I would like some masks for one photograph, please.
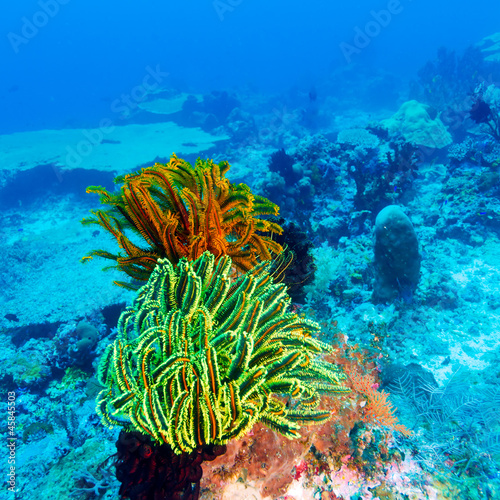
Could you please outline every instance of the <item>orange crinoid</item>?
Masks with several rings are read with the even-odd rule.
[[[166,258],[175,265],[183,256],[189,260],[195,260],[208,250],[217,258],[228,254],[238,270],[247,271],[260,262],[282,252],[283,248],[271,238],[273,233],[282,234],[282,228],[277,224],[259,217],[265,215],[277,215],[280,208],[267,199],[253,194],[246,184],[233,184],[224,176],[231,166],[225,161],[216,164],[211,160],[198,159],[193,167],[187,162],[173,154],[168,164],[156,164],[133,174],[117,177],[114,183],[122,183],[121,192],[114,194],[99,186],[90,186],[86,192],[99,194],[101,203],[111,206],[106,210],[92,210],[93,217],[83,219],[82,224],[97,224],[111,233],[126,254],[115,254],[102,250],[95,250],[81,260],[85,261],[95,256],[115,260],[116,267],[134,279],[143,282],[147,281],[159,258]],[[114,282],[119,285],[134,289],[139,288],[129,283]],[[149,247],[141,247],[139,239],[144,239]]]

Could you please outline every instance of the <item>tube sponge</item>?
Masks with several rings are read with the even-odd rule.
[[[376,303],[390,302],[399,296],[410,300],[419,280],[421,257],[418,250],[418,241],[412,223],[399,206],[389,205],[380,211],[376,218],[375,227],[375,247],[374,251],[375,277],[375,282],[372,300]]]

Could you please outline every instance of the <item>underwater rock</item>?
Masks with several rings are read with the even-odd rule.
[[[389,205],[380,211],[376,218],[375,227],[375,282],[372,300],[376,303],[390,302],[400,296],[409,301],[419,281],[421,257],[418,250],[418,241],[412,223],[399,206]]]

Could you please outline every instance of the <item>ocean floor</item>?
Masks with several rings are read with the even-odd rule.
[[[308,173],[302,172],[292,193],[268,167],[270,154],[278,149],[270,143],[257,149],[197,130],[196,138],[170,123],[150,126],[147,139],[134,130],[118,130],[73,169],[64,164],[65,146],[77,143],[83,131],[44,131],[0,137],[0,144],[9,144],[7,156],[1,156],[2,182],[0,219],[2,230],[0,293],[0,387],[4,402],[8,391],[16,392],[16,498],[27,500],[43,498],[85,500],[118,498],[118,484],[110,464],[118,431],[105,428],[95,414],[94,401],[99,388],[94,375],[96,361],[114,335],[117,318],[135,294],[112,283],[123,278],[118,271],[100,271],[107,263],[98,258],[83,264],[81,258],[95,248],[117,250],[114,240],[102,230],[85,227],[79,222],[98,206],[97,196],[84,194],[86,184],[110,183],[114,173],[122,174],[176,151],[228,160],[234,166],[227,176],[236,182],[246,182],[251,188],[282,205],[281,215],[307,228],[317,269],[314,282],[308,284],[300,311],[326,325],[323,340],[333,342],[333,333],[343,332],[349,343],[365,346],[376,365],[382,387],[390,393],[400,421],[413,432],[409,438],[389,431],[384,461],[373,460],[368,468],[353,464],[349,455],[340,463],[326,446],[318,459],[317,442],[321,430],[305,439],[303,448],[285,460],[277,452],[277,444],[269,445],[267,470],[259,470],[251,460],[231,463],[226,456],[206,466],[201,499],[443,499],[500,499],[500,228],[494,195],[485,210],[478,200],[488,196],[472,187],[484,169],[461,164],[450,174],[448,159],[441,152],[421,161],[414,181],[403,197],[393,199],[412,220],[422,257],[420,281],[414,293],[385,305],[371,302],[374,258],[373,225],[374,206],[361,211],[356,207],[355,184],[341,163],[325,163],[333,148],[341,148],[334,137],[343,125],[329,134],[310,134],[302,138],[287,137],[287,153],[309,165]],[[257,454],[258,445],[250,439],[234,446]],[[350,121],[358,127],[368,121],[361,111]],[[162,148],[162,140],[175,128],[179,136]],[[15,498],[6,494],[5,471],[0,498]],[[287,479],[278,487],[273,482],[273,476]],[[57,136],[57,151],[47,146]],[[29,138],[29,157],[23,157]],[[68,182],[54,180],[60,173]],[[2,428],[2,439],[7,440],[7,430]]]

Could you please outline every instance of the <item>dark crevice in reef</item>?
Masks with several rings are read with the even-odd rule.
[[[113,180],[115,176],[115,172],[104,172],[99,170],[83,169],[63,170],[52,164],[44,164],[28,170],[19,171],[4,178],[0,190],[0,208],[18,207],[19,205],[28,206],[39,199],[51,194],[56,195],[73,194],[87,202],[89,198],[85,191],[88,185],[101,185],[113,191],[114,187]]]
[[[116,327],[119,318],[121,314],[126,308],[126,302],[120,302],[103,307],[101,312],[104,319],[104,322],[109,330],[113,328]]]
[[[46,322],[45,323],[33,324],[17,327],[7,328],[6,331],[7,335],[11,338],[13,344],[18,348],[19,348],[31,339],[48,338],[54,338],[61,323],[61,322],[52,323]]]

